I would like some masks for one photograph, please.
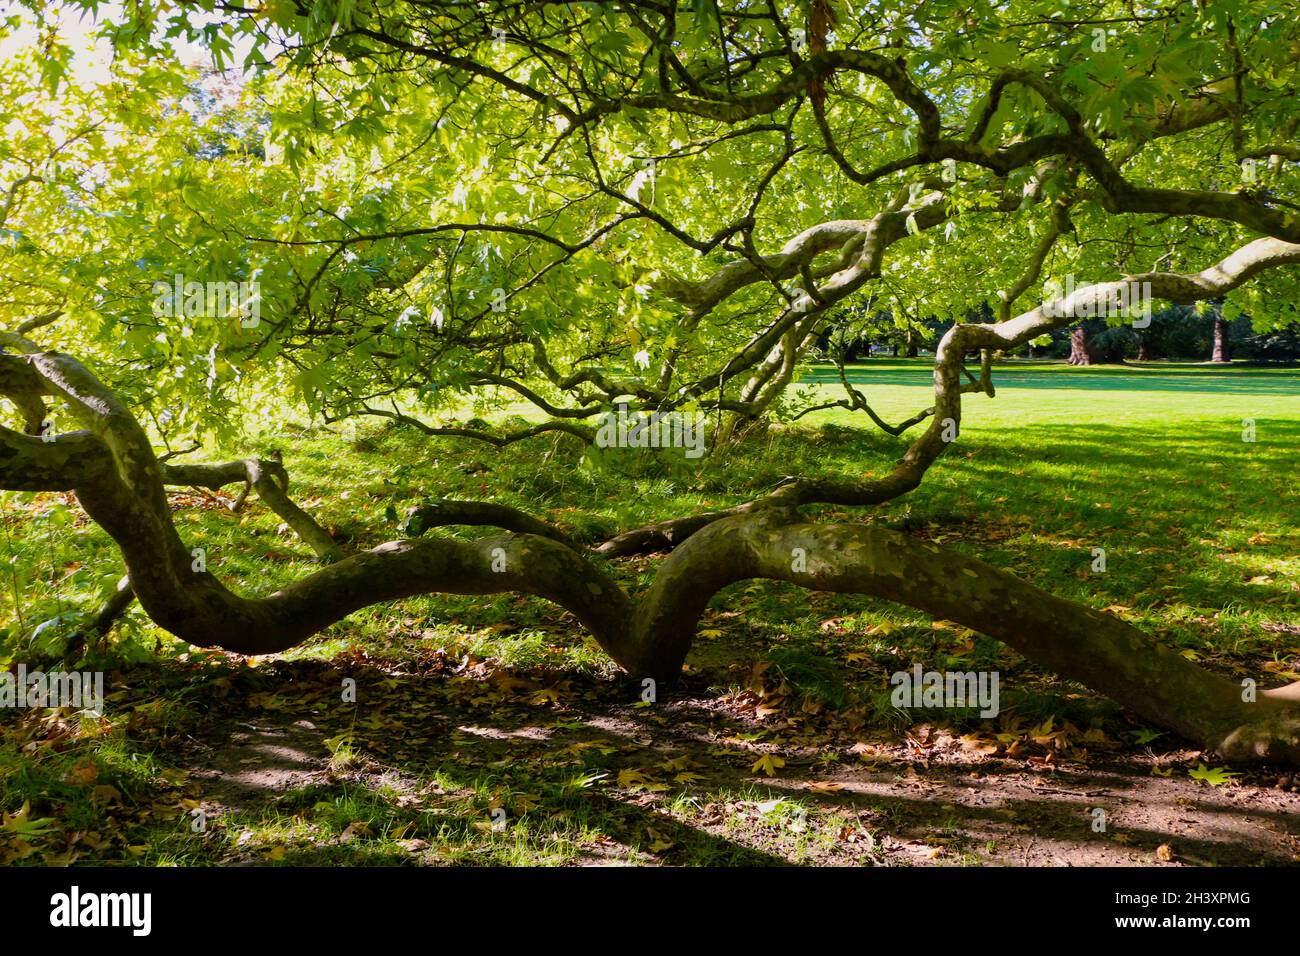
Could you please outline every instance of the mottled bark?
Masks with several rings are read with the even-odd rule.
[[[1143,718],[1235,758],[1300,761],[1300,684],[1261,693],[1248,701],[1241,685],[1205,671],[1118,618],[1053,596],[1001,570],[964,555],[882,528],[853,525],[814,525],[799,522],[793,511],[774,510],[713,523],[681,547],[664,563],[638,609],[638,634],[626,664],[633,674],[670,678],[684,659],[695,623],[715,593],[729,584],[752,577],[783,580],[815,590],[870,594],[919,609],[1006,642],[1026,657],[1117,700]]]
[[[1027,657],[1113,697],[1151,723],[1173,730],[1231,758],[1300,761],[1300,684],[1263,692],[1253,702],[1233,683],[1199,668],[1114,617],[1052,596],[976,559],[869,525],[811,525],[796,510],[809,503],[876,504],[910,491],[959,433],[962,394],[969,390],[992,391],[986,361],[979,380],[963,384],[967,356],[1008,349],[1069,322],[1073,307],[1108,302],[1119,282],[1077,289],[1064,303],[1064,314],[1040,308],[997,323],[953,325],[935,349],[933,416],[890,475],[871,481],[798,479],[728,514],[701,516],[694,526],[657,532],[683,541],[663,563],[651,586],[634,601],[591,559],[548,525],[501,506],[441,502],[422,513],[432,523],[499,524],[522,531],[467,541],[445,538],[397,541],[342,559],[270,595],[255,599],[232,593],[208,571],[196,571],[171,518],[164,489],[169,476],[191,475],[158,462],[143,430],[123,404],[75,359],[54,353],[0,357],[0,366],[25,361],[38,375],[41,392],[62,401],[87,429],[44,439],[0,427],[0,488],[29,491],[75,491],[86,512],[117,541],[141,604],[155,623],[192,644],[257,654],[284,651],[364,606],[431,592],[470,594],[521,592],[541,596],[571,611],[613,659],[632,675],[670,682],[678,676],[703,611],[722,588],[748,578],[779,579],[813,589],[868,594],[918,608],[1002,640]],[[1219,295],[1269,265],[1300,261],[1300,245],[1259,239],[1199,275],[1146,274],[1156,294],[1182,302]],[[245,476],[261,491],[268,469],[246,467]]]
[[[1070,339],[1071,347],[1068,363],[1077,366],[1085,366],[1093,364],[1095,359],[1085,328],[1081,325],[1072,330]]]
[[[1213,347],[1211,361],[1215,363],[1229,363],[1231,359],[1231,352],[1228,325],[1221,315],[1216,311],[1213,322]]]

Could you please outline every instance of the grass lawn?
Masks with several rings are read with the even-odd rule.
[[[564,612],[531,597],[429,597],[361,611],[290,654],[260,660],[192,650],[156,630],[136,608],[82,668],[107,670],[108,712],[99,720],[56,711],[0,713],[0,862],[255,863],[836,863],[875,864],[1293,862],[1300,858],[1300,800],[1290,779],[1258,770],[1221,782],[1186,744],[1133,721],[1117,706],[1039,669],[990,639],[881,601],[751,581],[721,593],[704,621],[683,687],[672,699],[647,704]],[[961,436],[916,492],[881,509],[812,509],[822,520],[881,522],[979,555],[1059,595],[1119,614],[1208,668],[1273,684],[1300,677],[1300,512],[1295,495],[1300,426],[1300,371],[1168,365],[1116,368],[1017,362],[995,370],[996,398],[967,395]],[[396,538],[401,511],[428,496],[496,499],[544,516],[590,541],[651,520],[749,500],[793,474],[883,475],[908,444],[875,431],[864,417],[836,409],[773,428],[706,465],[669,451],[590,466],[568,439],[539,438],[501,452],[482,444],[363,425],[354,437],[287,424],[268,442],[283,450],[296,501],[357,548]],[[0,549],[0,663],[39,660],[60,650],[57,625],[27,645],[17,633],[86,607],[121,568],[111,543],[65,495],[5,494]],[[180,531],[237,590],[264,594],[314,569],[311,553],[256,500],[239,516],[224,508],[225,495],[174,494]],[[1000,671],[1003,713],[988,721],[968,712],[899,712],[888,703],[888,674],[912,666]],[[878,413],[898,421],[930,404],[928,362],[870,359],[851,374]],[[833,369],[809,368],[797,388],[810,399],[839,397]],[[650,580],[657,558],[618,562],[610,570],[631,588]],[[1113,829],[1094,834],[1087,809],[1113,803]],[[206,454],[210,459],[248,455],[262,444]],[[1097,548],[1105,550],[1105,573],[1092,570]]]

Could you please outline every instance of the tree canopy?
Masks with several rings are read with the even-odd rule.
[[[42,47],[4,64],[0,289],[4,390],[25,417],[27,436],[4,429],[3,487],[24,490],[71,489],[122,547],[135,591],[154,620],[191,642],[261,652],[284,649],[366,603],[432,590],[529,590],[574,610],[629,673],[670,678],[711,595],[739,576],[778,577],[821,589],[871,592],[962,620],[1236,755],[1300,754],[1291,690],[1253,710],[1234,701],[1233,686],[1145,643],[1136,629],[1050,597],[994,569],[875,529],[806,523],[804,505],[874,505],[913,490],[960,432],[963,394],[994,394],[994,357],[1096,314],[1132,322],[1111,305],[1131,287],[1172,303],[1212,302],[1264,332],[1294,322],[1299,241],[1300,26],[1281,0],[1140,3],[934,0],[911,3],[627,2],[554,3],[361,0],[135,3],[115,12],[86,0],[113,63],[90,79],[41,3],[6,20],[3,31],[39,30]],[[676,548],[645,596],[626,596],[584,550],[530,517],[474,502],[445,507],[420,523],[490,524],[514,533],[473,546],[435,537],[347,557],[289,589],[259,600],[236,596],[191,562],[166,513],[165,484],[249,481],[333,561],[335,548],[291,500],[279,461],[199,472],[155,457],[155,444],[240,436],[287,402],[327,422],[367,415],[500,444],[557,431],[597,449],[595,423],[613,409],[707,415],[714,450],[771,416],[799,413],[798,369],[831,331],[881,312],[906,329],[935,318],[953,323],[934,350],[934,401],[902,424],[884,421],[846,378],[844,403],[871,425],[918,436],[887,476],[799,475],[742,507],[634,529],[598,546],[598,556]],[[257,301],[189,304],[188,282],[257,287]],[[457,418],[469,402],[482,411],[526,402],[528,421],[483,427]],[[177,42],[203,49],[222,72],[181,62]],[[89,433],[63,429],[60,414],[84,423]],[[822,556],[794,569],[792,550]]]
[[[226,421],[253,379],[332,418],[367,412],[434,417],[466,393],[522,398],[573,432],[624,396],[646,406],[762,413],[785,394],[792,364],[848,306],[887,310],[899,324],[965,318],[984,303],[1003,320],[1022,311],[1044,284],[1076,276],[1079,285],[1159,273],[1176,301],[1222,295],[1228,319],[1245,312],[1261,330],[1293,321],[1294,276],[1280,269],[1220,288],[1184,281],[1261,236],[1295,242],[1295,27],[1278,4],[926,4],[880,7],[618,4],[278,3],[251,10],[228,4],[139,5],[122,24],[104,24],[116,57],[111,75],[92,89],[63,73],[73,54],[52,31],[47,49],[11,66],[9,122],[35,127],[26,105],[38,99],[56,124],[7,144],[12,170],[42,180],[15,186],[7,226],[10,327],[58,308],[64,316],[45,332],[136,359],[142,385],[179,416],[176,428],[211,429]],[[175,322],[153,315],[154,283],[187,279],[261,283],[260,324]],[[171,43],[178,36],[205,45],[220,66],[242,58],[242,81],[181,67]]]

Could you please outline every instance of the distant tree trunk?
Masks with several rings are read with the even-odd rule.
[[[1094,358],[1087,337],[1086,329],[1081,325],[1074,328],[1071,333],[1071,350],[1068,363],[1072,365],[1090,365],[1094,363]]]
[[[906,357],[915,359],[918,355],[918,347],[916,343],[912,332],[908,331],[906,339]]]
[[[1152,361],[1152,357],[1149,345],[1145,337],[1139,337],[1137,357],[1137,361],[1142,362]]]
[[[1231,361],[1231,353],[1227,323],[1216,310],[1213,329],[1213,351],[1211,361],[1215,363],[1227,363]]]

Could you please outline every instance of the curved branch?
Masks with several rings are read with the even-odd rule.
[[[868,594],[913,607],[1003,641],[1026,657],[1118,701],[1142,717],[1237,760],[1300,760],[1300,710],[1291,687],[1265,691],[1256,700],[1244,701],[1241,686],[1198,667],[1120,619],[1056,597],[983,562],[891,530],[871,526],[803,524],[790,510],[773,509],[714,523],[676,550],[661,566],[652,585],[640,603],[633,674],[669,677],[677,673],[689,647],[695,624],[716,592],[728,585],[751,577],[782,580],[815,590]]]
[[[1234,685],[1196,667],[1116,618],[1064,601],[977,560],[877,527],[802,524],[795,508],[780,505],[781,490],[748,511],[711,521],[666,559],[649,590],[635,603],[600,568],[554,535],[554,529],[505,507],[451,502],[434,520],[509,524],[547,532],[498,535],[469,542],[446,539],[391,542],[339,561],[261,599],[243,598],[226,589],[212,574],[192,568],[166,508],[162,470],[130,413],[84,367],[69,357],[45,352],[31,361],[51,388],[78,404],[95,431],[61,435],[47,441],[0,428],[0,487],[37,491],[73,487],[86,510],[118,543],[142,605],[156,623],[192,644],[254,654],[282,652],[366,605],[427,593],[486,594],[517,591],[542,596],[574,613],[615,661],[633,676],[675,681],[708,601],[727,584],[754,577],[784,580],[809,588],[876,595],[938,615],[998,638],[1040,663],[1116,698],[1141,715],[1238,759],[1282,759],[1300,763],[1300,710],[1291,687],[1266,692],[1254,703],[1243,702]]]
[[[499,448],[548,432],[559,432],[570,435],[589,445],[595,441],[595,431],[572,421],[550,421],[518,429],[502,434],[465,427],[453,426],[432,426],[416,418],[397,412],[364,406],[352,414],[386,418],[416,429],[426,435],[436,437],[460,437],[481,441]],[[334,422],[341,419],[331,416],[326,422]]]

